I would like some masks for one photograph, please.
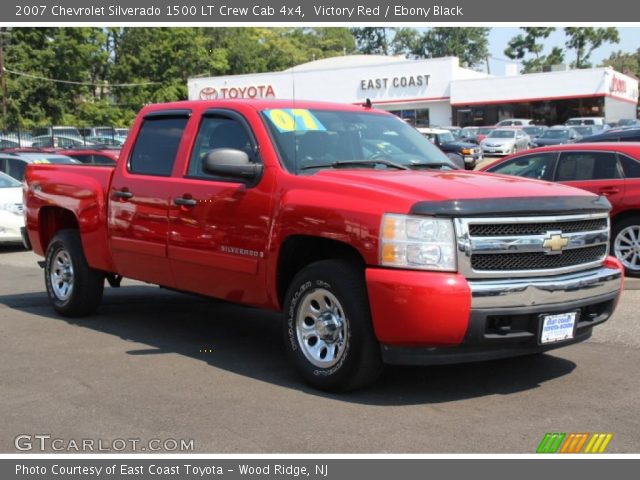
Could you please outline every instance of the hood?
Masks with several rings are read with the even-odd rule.
[[[446,151],[455,150],[455,151],[465,149],[474,149],[478,148],[478,145],[473,143],[461,141],[454,141],[452,142],[448,142],[441,145],[442,149]]]
[[[482,172],[448,171],[392,171],[370,170],[321,170],[308,179],[320,182],[314,186],[326,192],[339,191],[347,198],[359,198],[379,202],[391,209],[402,208],[407,212],[415,202],[426,201],[442,201],[476,199],[493,199],[523,197],[596,196],[588,192],[560,184],[528,179],[512,176],[491,174]],[[535,211],[535,203],[530,208]]]
[[[515,142],[515,138],[495,138],[485,137],[482,143],[486,144],[497,145],[511,144]]]

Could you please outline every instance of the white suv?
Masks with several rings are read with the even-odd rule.
[[[605,126],[605,121],[604,117],[573,117],[566,121],[565,125],[570,126]]]
[[[501,121],[496,124],[496,127],[513,127],[533,125],[533,119],[511,118],[507,119]]]

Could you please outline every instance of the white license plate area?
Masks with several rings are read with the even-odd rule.
[[[540,336],[540,344],[547,344],[569,340],[574,338],[575,327],[577,316],[577,311],[567,313],[548,315],[543,315],[542,318]]]

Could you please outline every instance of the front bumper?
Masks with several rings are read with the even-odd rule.
[[[617,261],[610,256],[602,267],[569,275],[542,278],[469,281],[457,274],[367,269],[367,278],[374,330],[381,345],[383,358],[387,363],[404,364],[441,364],[494,359],[541,352],[585,340],[591,335],[592,328],[608,319],[617,305],[623,281],[622,269]],[[541,315],[578,311],[578,316],[574,336],[571,340],[543,345],[539,345]]]
[[[22,217],[4,211],[0,211],[0,243],[21,243],[22,239],[20,229],[24,224]]]
[[[504,146],[488,147],[482,146],[481,148],[482,154],[486,156],[507,155],[513,152],[513,145],[506,145]]]

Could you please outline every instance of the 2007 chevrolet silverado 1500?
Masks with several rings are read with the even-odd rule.
[[[383,363],[436,364],[479,360],[535,353],[585,340],[614,311],[623,282],[621,265],[609,254],[609,203],[605,198],[561,185],[518,178],[454,170],[446,157],[417,131],[390,114],[365,107],[306,102],[253,100],[180,102],[147,106],[140,112],[115,168],[100,166],[35,165],[28,168],[25,181],[26,239],[36,253],[45,257],[45,284],[52,306],[63,316],[89,315],[101,302],[105,278],[113,285],[128,277],[175,289],[284,312],[283,329],[287,351],[303,377],[318,388],[338,391],[362,386],[374,380]]]

